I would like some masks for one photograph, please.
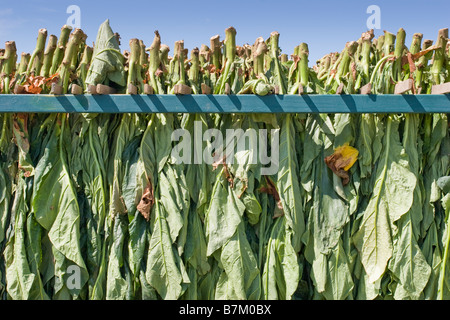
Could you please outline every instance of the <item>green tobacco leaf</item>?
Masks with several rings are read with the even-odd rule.
[[[424,197],[423,218],[421,228],[422,237],[424,237],[429,227],[435,219],[436,211],[434,203],[440,200],[441,196],[441,191],[437,184],[437,180],[441,177],[448,174],[449,163],[448,152],[441,155],[441,149],[444,148],[446,139],[448,142],[448,120],[446,114],[427,114],[423,116],[423,122],[422,126],[424,131],[423,144],[423,178],[425,198]]]
[[[212,193],[209,207],[205,219],[207,246],[207,255],[210,256],[224,245],[236,232],[237,228],[241,222],[242,216],[245,210],[245,206],[237,197],[230,186],[227,180],[223,178],[224,171],[223,167],[220,172],[217,173],[217,178]]]
[[[150,241],[147,262],[146,278],[149,284],[154,287],[160,296],[165,300],[176,300],[181,296],[186,288],[184,283],[189,283],[189,279],[184,269],[183,263],[176,249],[172,244],[167,218],[168,214],[157,199],[155,205],[153,230]]]
[[[316,286],[316,290],[324,296],[328,300],[344,300],[348,298],[354,286],[353,280],[350,271],[349,263],[341,241],[330,251],[328,255],[316,251],[313,262],[312,267],[311,277]]]
[[[241,223],[235,233],[224,245],[220,253],[220,263],[222,264],[224,271],[218,281],[215,299],[220,300],[256,300],[260,299],[261,289],[261,281],[260,274],[255,256],[247,239],[245,233],[245,225]]]
[[[383,123],[380,116],[369,114],[362,114],[359,120],[359,127],[357,130],[358,133],[356,137],[356,147],[359,151],[359,155],[358,162],[360,170],[361,186],[361,193],[365,196],[369,195],[372,190],[372,183],[371,179],[375,165],[382,150],[382,139],[384,134],[383,129]]]
[[[142,130],[140,121],[141,119],[135,114],[122,114],[120,125],[115,133],[112,154],[110,161],[110,166],[108,169],[108,182],[110,186],[110,215],[124,214],[128,211],[122,193],[122,185],[124,166],[123,168],[124,152],[129,145],[136,142],[135,138],[140,135]]]
[[[439,282],[440,279],[446,279],[441,277],[441,268],[443,264],[443,254],[439,244],[442,240],[438,239],[439,236],[435,221],[430,226],[427,233],[422,245],[421,249],[425,257],[427,262],[431,267],[431,273],[429,279],[425,288],[423,292],[423,299],[428,300],[435,300],[438,298]]]
[[[450,193],[450,176],[445,176],[443,177],[442,177],[437,180],[437,184],[440,189],[441,189],[444,194]]]
[[[292,232],[286,226],[286,217],[281,217],[276,220],[268,240],[266,252],[266,258],[262,275],[262,298],[266,300],[290,300],[295,292],[297,288],[300,277],[300,271],[297,256],[291,243]]]
[[[111,241],[112,241],[109,253],[109,258],[107,272],[106,297],[107,300],[125,300],[127,296],[128,285],[127,281],[123,275],[124,265],[126,263],[124,258],[125,242],[127,234],[128,224],[125,216],[117,216],[112,220],[113,227],[111,237]]]
[[[80,212],[77,200],[77,196],[70,175],[67,164],[67,152],[68,150],[67,139],[68,130],[64,128],[67,126],[67,118],[64,116],[58,120],[63,124],[56,123],[51,137],[48,142],[43,156],[40,160],[36,167],[31,204],[31,209],[40,225],[48,231],[49,238],[56,250],[61,253],[63,257],[74,263],[80,268],[81,286],[83,286],[87,279],[87,270],[81,254],[80,241]],[[74,288],[70,293],[76,295],[79,293],[79,289]],[[61,271],[65,274],[65,269]],[[62,278],[63,274],[58,275]]]
[[[106,184],[107,177],[104,157],[102,151],[104,149],[105,137],[109,123],[108,117],[102,116],[98,116],[91,119],[86,115],[80,119],[82,122],[82,129],[80,133],[80,137],[81,143],[74,149],[80,151],[75,157],[81,161],[80,166],[82,182],[87,202],[87,207],[83,211],[86,221],[87,244],[86,257],[86,263],[89,273],[89,292],[91,297],[100,298],[98,287],[104,285],[97,282],[102,264],[103,252],[106,245],[105,236],[105,221],[108,210],[108,194]]]
[[[387,120],[386,129],[386,134],[383,140],[384,148],[380,157],[375,176],[376,179],[372,194],[364,214],[360,228],[355,236],[355,244],[361,255],[361,260],[371,282],[375,282],[384,274],[388,260],[392,257],[393,251],[392,229],[392,224],[409,211],[413,202],[413,195],[417,178],[408,168],[408,157],[400,143],[398,130],[399,120],[393,116],[389,116]]]
[[[203,224],[199,216],[194,207],[191,206],[189,216],[187,237],[184,252],[184,257],[185,261],[191,265],[196,269],[198,274],[203,276],[211,269],[206,253],[207,248]]]
[[[29,114],[19,114],[14,118],[13,125],[13,131],[17,146],[19,150],[19,169],[24,171],[26,177],[33,176],[34,174],[34,169],[30,155],[30,144],[29,139],[28,128]]]
[[[44,288],[40,273],[40,268],[42,264],[42,241],[41,243],[42,234],[44,230],[40,224],[36,220],[33,214],[29,214],[27,218],[27,235],[28,235],[26,244],[28,261],[29,261],[30,269],[36,276],[36,284],[33,289],[30,293],[31,294],[30,298],[34,300],[49,300],[49,297],[45,291]]]
[[[203,218],[209,204],[210,195],[212,190],[212,186],[214,182],[214,174],[211,167],[208,167],[208,164],[203,161],[203,151],[207,148],[211,147],[211,141],[202,141],[201,148],[194,148],[193,153],[194,163],[187,166],[186,173],[186,183],[192,199],[195,203],[198,214]],[[182,127],[189,132],[191,137],[195,137],[204,132],[208,129],[208,116],[205,114],[199,114],[186,114],[183,119],[182,123]],[[195,123],[201,124],[196,126]],[[195,163],[200,162],[199,165]],[[202,131],[200,132],[194,132],[196,131]],[[190,142],[195,144],[195,142]]]
[[[420,223],[422,219],[422,196],[419,183],[420,179],[417,179],[413,196],[413,203],[410,209],[397,223],[397,228],[393,230],[393,256],[389,263],[389,268],[398,280],[399,284],[393,296],[398,299],[405,297],[418,300],[427,283],[431,272],[431,268],[428,264],[418,244],[418,240],[420,236]],[[417,128],[419,125],[419,115],[406,114],[405,118],[403,134],[403,144],[406,152],[409,156],[409,168],[419,178],[419,140]]]
[[[5,248],[4,253],[6,269],[6,283],[8,295],[15,300],[26,300],[30,298],[30,295],[36,275],[31,272],[27,258],[25,237],[26,239],[26,216],[27,212],[26,197],[26,186],[23,177],[19,178],[16,194],[12,209],[14,220],[14,233],[8,241]]]
[[[305,230],[305,225],[302,202],[300,197],[301,193],[299,178],[299,164],[295,150],[295,136],[296,132],[294,127],[292,115],[286,114],[281,124],[281,130],[279,146],[279,168],[277,178],[277,187],[283,208],[284,213],[287,219],[287,224],[293,232],[292,244],[296,252],[299,252],[301,248],[301,238]]]
[[[328,167],[324,160],[326,155],[333,153],[334,146],[351,143],[353,139],[353,129],[347,126],[348,122],[345,115],[334,117],[336,130],[322,125],[322,120],[329,124],[331,119],[318,118],[307,122],[306,127],[304,150],[308,165],[301,170],[309,169],[310,173],[303,171],[303,179],[307,178],[308,183],[304,184],[311,200],[306,206],[309,216],[306,235],[310,236],[305,249],[305,257],[311,265],[311,278],[315,286],[317,293],[330,300],[343,300],[349,297],[354,286],[353,280],[351,276],[349,258],[342,240],[344,229],[356,207],[357,198],[354,194],[354,183],[357,178],[351,177],[350,183],[343,187],[342,182]]]
[[[167,220],[170,232],[172,243],[176,242],[180,246],[179,250],[181,255],[185,239],[185,234],[183,228],[187,226],[187,219],[189,208],[190,200],[188,191],[186,185],[184,174],[169,164],[167,164],[159,176],[159,187],[161,196],[160,198],[161,204],[168,213]]]
[[[116,36],[113,32],[109,24],[109,20],[107,20],[99,27],[92,59],[85,82],[92,85],[105,84],[106,79],[114,82],[120,86],[126,86],[126,80],[124,68],[124,58],[120,50],[118,40]]]
[[[444,251],[442,263],[440,267],[439,276],[439,282],[437,296],[439,300],[449,299],[450,295],[450,230],[450,225],[449,221],[450,211],[450,176],[446,176],[442,177],[438,180],[438,185],[445,194],[441,201],[443,207],[445,211],[445,230],[444,247]]]
[[[10,214],[10,205],[12,198],[12,184],[11,178],[7,170],[2,166],[0,166],[0,243],[3,243],[6,233],[7,222],[9,218]]]

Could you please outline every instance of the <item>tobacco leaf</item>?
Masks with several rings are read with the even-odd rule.
[[[344,186],[348,184],[350,180],[349,176],[348,171],[353,165],[357,160],[359,154],[358,150],[348,145],[344,145],[335,149],[333,154],[327,157],[325,157],[325,161],[327,165],[335,174],[343,179],[343,184]]]
[[[124,67],[125,59],[120,50],[118,39],[110,27],[109,20],[105,20],[99,28],[96,40],[92,59],[85,82],[92,85],[103,84],[108,80],[113,82],[121,86],[126,86],[126,79]]]

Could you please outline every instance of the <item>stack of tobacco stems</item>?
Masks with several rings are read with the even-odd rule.
[[[1,84],[0,93],[5,94],[162,94],[357,94],[415,94],[448,93],[450,89],[450,74],[448,28],[439,30],[436,42],[424,39],[422,34],[416,32],[409,47],[405,44],[406,32],[402,28],[395,34],[386,31],[376,39],[372,30],[363,33],[359,39],[346,43],[342,51],[330,53],[318,60],[314,66],[309,65],[309,49],[306,43],[299,44],[290,56],[280,51],[278,32],[272,32],[268,38],[259,37],[253,44],[236,45],[236,30],[232,27],[225,29],[225,39],[221,41],[219,34],[211,37],[209,45],[203,44],[190,50],[184,47],[184,40],[175,41],[172,54],[168,45],[162,44],[160,34],[156,30],[151,45],[147,47],[143,40],[134,38],[129,41],[129,49],[121,51],[119,34],[113,32],[108,20],[101,25],[95,42],[92,47],[86,43],[87,35],[80,29],[73,30],[70,26],[63,26],[59,38],[54,35],[47,36],[47,29],[39,29],[35,51],[31,54],[23,53],[18,58],[15,41],[8,41],[0,52]]]

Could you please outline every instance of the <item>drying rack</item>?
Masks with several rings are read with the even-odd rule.
[[[88,94],[80,95],[47,95],[12,94],[8,95],[0,95],[0,113],[16,113],[20,112],[33,113],[450,113],[450,94],[429,94],[419,95],[405,94],[367,95],[363,94],[347,95],[274,95],[263,96],[249,95],[127,95],[92,95]]]

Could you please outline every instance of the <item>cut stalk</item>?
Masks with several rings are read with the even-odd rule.
[[[170,51],[170,50],[169,46],[165,45],[166,44],[161,44],[160,49],[160,58],[161,62],[165,65],[168,65],[169,63],[168,54]]]
[[[60,79],[59,83],[63,88],[63,94],[67,93],[70,77],[70,76],[73,71],[71,67],[73,56],[77,54],[80,42],[82,41],[84,33],[81,29],[75,29],[71,37],[70,38],[65,51],[64,58],[58,71]]]
[[[421,90],[418,88],[424,88],[423,77],[423,73],[425,68],[427,67],[430,56],[429,54],[426,54],[421,57],[420,57],[418,61],[417,66],[415,73],[415,85],[418,90]],[[426,50],[427,49],[433,45],[433,41],[431,40],[423,40],[422,50]]]
[[[262,37],[259,37],[256,41],[253,56],[254,72],[256,77],[259,77],[261,73],[262,75],[264,72],[264,56],[268,50],[267,46]]]
[[[21,58],[19,66],[17,70],[17,74],[20,75],[26,72],[31,56],[29,53],[22,52],[24,53],[21,54]]]
[[[370,76],[370,55],[372,47],[372,40],[374,36],[373,30],[370,31],[365,33],[364,32],[361,39],[362,41],[361,58],[360,62],[362,67],[363,75],[363,77],[365,84],[369,82]]]
[[[384,35],[383,52],[383,56],[387,56],[392,54],[394,52],[394,48],[396,36],[393,34],[387,31],[384,31]]]
[[[40,29],[38,33],[37,42],[36,47],[30,59],[30,62],[28,66],[27,72],[27,76],[29,76],[32,72],[36,75],[40,74],[41,67],[42,67],[44,51],[47,37],[47,30],[45,29]]]
[[[140,63],[139,63],[142,69],[143,74],[144,74],[148,71],[149,61],[149,55],[145,50],[146,48],[144,43],[143,40],[139,40],[140,50]]]
[[[209,47],[207,45],[203,44],[202,45],[199,52],[199,62],[201,66],[206,65],[204,64],[209,64],[211,60],[211,51]]]
[[[214,66],[216,70],[217,71],[221,69],[221,55],[220,36],[216,35],[210,38],[210,44],[211,56],[212,60],[211,62]]]
[[[287,92],[287,86],[282,76],[282,72],[280,64],[280,60],[278,58],[280,53],[279,42],[279,36],[280,36],[278,32],[275,31],[271,33],[270,38],[270,53],[272,61],[274,65],[275,70],[276,82],[278,86],[278,93],[281,94],[286,94]]]
[[[3,94],[9,94],[11,93],[10,89],[10,85],[11,79],[15,70],[17,57],[17,53],[16,46],[14,41],[7,41],[5,44],[5,50],[4,55],[0,58],[2,63],[1,66],[1,78],[3,90]]]
[[[50,34],[48,43],[46,49],[44,53],[43,64],[41,70],[40,75],[44,77],[49,77],[52,64],[53,56],[56,49],[57,43],[57,38],[55,35],[51,35]]]
[[[171,70],[173,69],[174,70],[172,74],[174,74],[178,76],[178,80],[174,83],[172,83],[172,86],[169,91],[170,94],[175,94],[175,88],[179,85],[185,85],[186,72],[185,71],[184,40],[180,40],[175,42],[174,51],[174,56],[171,62]]]
[[[402,79],[402,60],[403,52],[405,47],[405,43],[406,33],[404,29],[400,28],[397,34],[396,39],[395,50],[394,52],[395,60],[393,64],[393,72],[394,80],[397,81],[401,81]]]
[[[334,78],[331,78],[331,81],[329,81],[328,85],[331,85],[332,80],[334,80],[334,84],[332,88],[335,89],[340,85],[341,81],[341,77],[343,77],[348,73],[351,61],[353,56],[356,51],[358,45],[356,41],[352,41],[347,43],[345,48],[342,54],[342,58],[337,68],[336,74]]]
[[[130,47],[130,55],[128,63],[128,69],[127,88],[126,93],[130,95],[130,85],[136,86],[139,87],[138,80],[137,82],[138,75],[140,72],[140,48],[139,39],[134,38],[132,39],[131,39],[129,43]]]
[[[193,94],[198,94],[199,92],[199,69],[200,71],[199,62],[199,50],[198,48],[194,48],[191,52],[191,65],[189,71],[189,78],[193,92]]]
[[[51,69],[50,70],[50,74],[55,74],[63,60],[66,47],[70,34],[72,30],[72,27],[68,25],[64,25],[61,29],[61,33],[59,38],[58,43],[53,56]]]
[[[236,35],[236,30],[232,27],[230,27],[225,30],[225,48],[226,58],[225,69],[221,76],[221,82],[215,89],[216,94],[220,93],[224,93],[226,83],[230,84],[231,77],[229,75],[232,66],[236,57],[236,43],[235,39]]]
[[[301,43],[299,47],[299,55],[300,59],[299,63],[300,79],[301,86],[302,85],[305,89],[308,84],[309,80],[309,70],[308,63],[309,49],[307,44],[305,43]]]
[[[325,56],[321,62],[320,69],[317,75],[320,80],[325,74],[326,77],[327,72],[328,72],[331,65],[331,59],[332,59],[330,55]]]
[[[91,60],[92,60],[93,52],[93,48],[89,46],[86,45],[83,54],[82,59],[78,68],[78,79],[80,82],[82,88],[85,88],[85,82],[89,68]]]
[[[185,66],[185,58],[186,60],[184,45],[184,40],[181,40],[176,42],[175,46],[178,46],[178,51],[177,49],[178,54],[179,72],[179,81],[176,83],[179,84],[185,84],[186,75]]]
[[[432,76],[433,84],[437,85],[442,83],[441,76],[440,76],[443,71],[446,61],[445,51],[446,49],[449,34],[448,32],[448,28],[444,28],[439,30],[438,34],[438,38],[436,42],[437,49],[434,52],[433,61],[430,72]]]
[[[377,61],[378,61],[382,58],[384,45],[385,39],[385,35],[381,35],[377,38],[376,47],[376,53]]]
[[[413,36],[412,42],[409,50],[411,54],[415,54],[419,52],[421,49],[421,45],[423,37],[423,34],[419,33],[415,33]]]
[[[149,80],[149,85],[153,88],[153,92],[156,94],[160,93],[157,83],[156,77],[156,73],[161,63],[165,64],[167,57],[169,49],[167,46],[162,47],[159,33],[156,29],[155,34],[153,41],[151,45],[147,50],[149,53],[149,66],[148,70],[150,82]]]

